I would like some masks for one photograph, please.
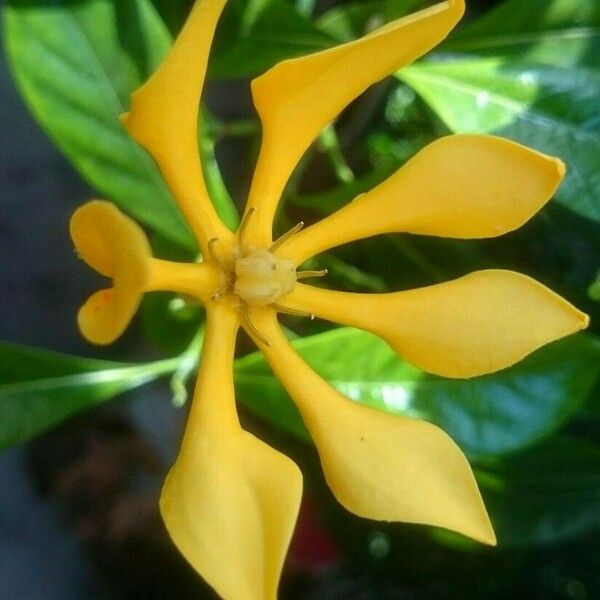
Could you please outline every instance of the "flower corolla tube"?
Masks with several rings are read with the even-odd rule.
[[[463,0],[450,0],[389,23],[356,41],[280,63],[252,82],[252,97],[262,123],[262,142],[244,216],[236,234],[222,224],[209,198],[202,171],[197,138],[199,106],[212,37],[226,0],[198,0],[167,58],[146,83],[132,95],[131,111],[121,118],[128,133],[154,157],[204,255],[201,263],[179,263],[155,259],[142,229],[109,202],[97,200],[84,204],[72,217],[71,234],[80,256],[95,270],[112,280],[111,286],[93,294],[79,311],[78,322],[84,337],[97,344],[109,344],[125,330],[146,291],[170,290],[196,298],[206,307],[207,324],[197,383],[180,452],[164,483],[159,509],[172,539],[187,560],[225,600],[275,599],[281,570],[299,510],[302,476],[295,463],[242,428],[236,412],[232,372],[236,334],[242,326],[260,349],[298,407],[317,448],[327,482],[338,501],[351,512],[370,519],[425,524],[450,529],[486,544],[495,544],[495,536],[469,464],[457,445],[437,425],[376,410],[344,397],[300,358],[278,325],[278,312],[310,315],[372,332],[385,340],[401,357],[429,373],[462,379],[509,367],[540,346],[586,327],[588,318],[559,296],[527,276],[504,270],[481,270],[445,283],[395,293],[359,294],[322,289],[297,281],[322,272],[296,270],[306,260],[338,245],[380,234],[395,232],[473,239],[497,236],[521,226],[551,198],[565,172],[561,161],[501,138],[484,135],[451,135],[428,145],[388,179],[313,226],[272,239],[272,223],[284,186],[302,154],[342,109],[374,83],[425,54],[447,36],[464,12]]]

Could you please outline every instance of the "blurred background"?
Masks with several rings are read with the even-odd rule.
[[[501,543],[497,549],[483,548],[462,538],[423,527],[367,522],[349,514],[336,504],[324,483],[313,448],[286,421],[286,408],[268,418],[258,393],[239,382],[238,394],[245,426],[296,460],[304,472],[306,493],[281,587],[281,599],[374,599],[529,598],[588,600],[600,597],[600,430],[598,314],[600,260],[600,4],[595,0],[500,1],[470,0],[465,24],[427,60],[371,88],[343,113],[335,128],[325,132],[294,175],[280,227],[333,210],[390,173],[431,140],[453,131],[495,132],[565,159],[570,174],[559,196],[525,227],[499,239],[471,242],[394,235],[343,248],[324,257],[332,287],[371,292],[427,285],[485,267],[509,268],[532,275],[593,316],[591,333],[552,346],[503,376],[478,378],[460,387],[431,379],[420,383],[413,409],[446,428],[472,460]],[[75,257],[68,235],[68,220],[75,208],[91,197],[124,194],[117,185],[101,184],[109,167],[99,166],[63,133],[68,111],[59,112],[72,81],[53,87],[57,56],[84,58],[71,30],[61,30],[63,18],[86,32],[97,31],[96,50],[112,32],[94,16],[111,14],[122,37],[113,67],[119,94],[151,73],[151,62],[140,68],[130,10],[152,9],[167,33],[179,31],[190,1],[78,0],[4,0],[4,53],[0,59],[1,202],[0,207],[0,334],[0,431],[5,449],[0,457],[0,584],[3,598],[18,600],[214,598],[172,546],[158,516],[157,501],[162,480],[177,451],[186,409],[178,405],[188,372],[174,383],[151,372],[117,383],[112,390],[86,388],[81,377],[103,366],[89,361],[65,362],[36,348],[114,362],[110,365],[146,364],[186,353],[203,318],[200,309],[164,294],[149,298],[125,336],[109,348],[90,347],[80,336],[73,321],[80,303],[98,286],[98,277]],[[217,34],[205,98],[211,126],[202,141],[205,155],[217,159],[225,180],[212,173],[212,192],[242,206],[260,134],[250,102],[247,80],[281,59],[353,38],[390,19],[428,4],[418,0],[345,2],[300,0],[232,1]],[[33,431],[13,424],[27,421],[27,407],[62,399],[73,406]],[[347,378],[358,369],[337,347],[322,353],[341,357],[320,366],[333,379]],[[161,256],[191,256],[190,248],[154,229],[153,245]],[[330,325],[291,318],[285,324],[305,336],[325,335]],[[387,365],[389,382],[412,373]],[[352,338],[353,350],[383,353]],[[241,342],[240,355],[252,351],[248,342]],[[249,8],[259,14],[247,24]]]

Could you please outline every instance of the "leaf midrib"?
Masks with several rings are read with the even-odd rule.
[[[72,8],[65,5],[64,1],[60,0],[59,5],[61,12],[57,15],[69,30],[74,39],[78,39],[81,47],[84,60],[88,60],[92,69],[97,75],[100,88],[114,114],[117,115],[125,110],[123,104],[119,99],[116,89],[112,84],[104,67],[95,52],[94,47],[80,23]],[[128,137],[124,136],[129,143],[131,152],[135,161],[134,170],[146,174],[145,180],[166,200],[165,207],[171,207],[167,214],[172,214],[170,221],[177,222],[177,207],[167,186],[159,173],[148,160],[148,154]],[[66,148],[64,140],[57,136],[50,128],[48,133],[60,148]],[[154,218],[148,223],[153,227],[167,234],[172,233],[160,225],[159,220]],[[106,124],[107,128],[117,131],[116,120],[111,118],[110,122]],[[37,40],[46,48],[43,34]]]
[[[143,364],[96,371],[89,371],[55,377],[48,377],[4,384],[0,384],[0,400],[4,394],[27,393],[40,392],[77,387],[87,387],[91,385],[116,383],[122,381],[129,387],[143,383],[156,377],[160,374],[150,370]]]
[[[72,9],[68,8],[62,3],[66,10],[73,24],[75,30],[87,48],[89,54],[91,54],[99,72],[112,98],[113,104],[117,116],[127,109],[119,99],[116,89],[112,84],[104,67],[94,51],[94,47],[77,18]],[[166,192],[164,180],[158,174],[156,170],[148,167],[148,163],[144,160],[146,153],[134,141],[131,145],[133,150],[140,158],[139,163],[150,176],[152,180],[163,193]]]
[[[483,90],[487,95],[487,100],[519,116],[522,115],[528,120],[544,127],[565,129],[580,138],[584,138],[595,144],[600,144],[600,136],[582,129],[577,125],[565,120],[560,120],[534,110],[528,105],[491,91],[457,79],[451,76],[428,72],[416,65],[403,71],[416,73],[418,78],[426,82],[435,83],[476,98]],[[402,70],[396,74],[400,79],[404,79]]]
[[[467,31],[463,35],[449,41],[445,46],[446,49],[451,49],[455,50],[464,49],[468,50],[501,48],[509,46],[533,44],[543,42],[557,42],[563,40],[589,39],[600,38],[600,28],[594,27],[581,27],[579,28],[574,28],[540,31],[527,31],[515,33],[509,33],[498,35],[487,35],[480,37],[469,38]]]

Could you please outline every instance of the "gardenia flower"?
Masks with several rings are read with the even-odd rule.
[[[91,342],[107,344],[119,336],[132,318],[145,291],[170,290],[198,298],[206,307],[207,327],[196,389],[179,455],[165,482],[159,507],[169,532],[182,554],[222,597],[232,600],[275,599],[280,574],[298,512],[302,487],[301,473],[292,461],[241,428],[236,412],[232,371],[236,335],[240,326],[253,338],[297,405],[317,447],[328,484],[340,503],[355,514],[372,519],[426,524],[446,528],[491,545],[496,539],[468,462],[454,442],[434,424],[374,410],[340,394],[299,357],[278,325],[277,312],[311,315],[369,331],[383,338],[404,358],[425,371],[448,377],[471,377],[507,367],[544,344],[586,327],[587,317],[544,286],[521,274],[499,270],[479,271],[443,284],[390,294],[349,294],[298,283],[298,279],[324,273],[296,271],[306,259],[341,244],[382,233],[399,232],[461,238],[493,237],[519,227],[549,200],[565,173],[561,161],[493,136],[458,135],[442,138],[424,149],[390,178],[319,223],[272,241],[272,221],[283,189],[295,164],[319,133],[350,102],[372,84],[423,55],[443,39],[463,15],[463,0],[450,0],[388,24],[358,40],[276,65],[252,83],[253,99],[263,125],[263,139],[244,218],[236,234],[225,228],[209,199],[201,167],[197,139],[199,105],[212,36],[226,0],[198,0],[166,61],[133,96],[131,111],[122,118],[126,129],[155,159],[194,234],[205,259],[200,263],[174,263],[153,258],[143,230],[107,201],[92,201],[75,212],[70,231],[80,256],[93,268],[112,280],[112,286],[91,296],[78,315],[80,329]]]

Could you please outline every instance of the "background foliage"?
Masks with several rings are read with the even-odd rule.
[[[499,551],[486,553],[449,534],[388,528],[382,534],[390,548],[374,570],[386,570],[397,557],[396,548],[409,555],[440,543],[448,554],[427,568],[412,569],[413,577],[440,577],[451,590],[468,584],[441,572],[459,546],[476,568],[472,579],[497,598],[522,584],[507,565],[507,550],[514,561],[532,561],[530,551],[549,552],[564,545],[589,537],[600,528],[600,435],[598,305],[600,290],[600,4],[595,0],[506,0],[494,3],[471,0],[466,21],[433,53],[371,89],[358,99],[306,154],[288,186],[279,227],[329,213],[390,174],[431,140],[450,132],[497,133],[564,159],[569,172],[554,201],[521,230],[496,240],[468,242],[401,235],[385,236],[326,254],[321,262],[330,269],[329,285],[359,291],[402,289],[437,282],[490,266],[515,269],[535,276],[592,315],[591,332],[550,345],[511,369],[466,381],[446,380],[424,374],[398,358],[384,343],[363,332],[290,318],[286,325],[303,336],[294,342],[307,361],[338,388],[356,400],[384,410],[428,419],[446,429],[471,458],[501,541]],[[3,9],[5,47],[15,79],[26,103],[47,133],[92,187],[146,225],[158,256],[194,257],[192,237],[152,159],[126,136],[117,117],[128,108],[130,93],[150,75],[165,55],[191,4],[186,0],[9,0]],[[234,120],[223,109],[222,97],[282,59],[319,50],[360,35],[378,25],[430,3],[420,0],[374,0],[334,3],[299,0],[230,0],[219,26],[210,64],[211,83],[205,108],[208,125],[199,134],[207,180],[219,213],[234,226],[261,135],[257,120],[241,95]],[[147,299],[135,329],[169,357],[135,365],[68,356],[5,342],[0,345],[0,447],[23,442],[72,415],[158,377],[171,375],[175,402],[182,402],[186,380],[194,369],[203,317],[200,308],[164,294]],[[271,435],[315,462],[300,416],[260,355],[242,348],[235,369],[238,399],[252,419],[267,421]],[[331,527],[356,559],[366,547],[358,526],[333,510],[317,479],[312,483]],[[506,583],[486,584],[484,564],[494,564]],[[233,146],[245,150],[241,164],[231,160]]]

